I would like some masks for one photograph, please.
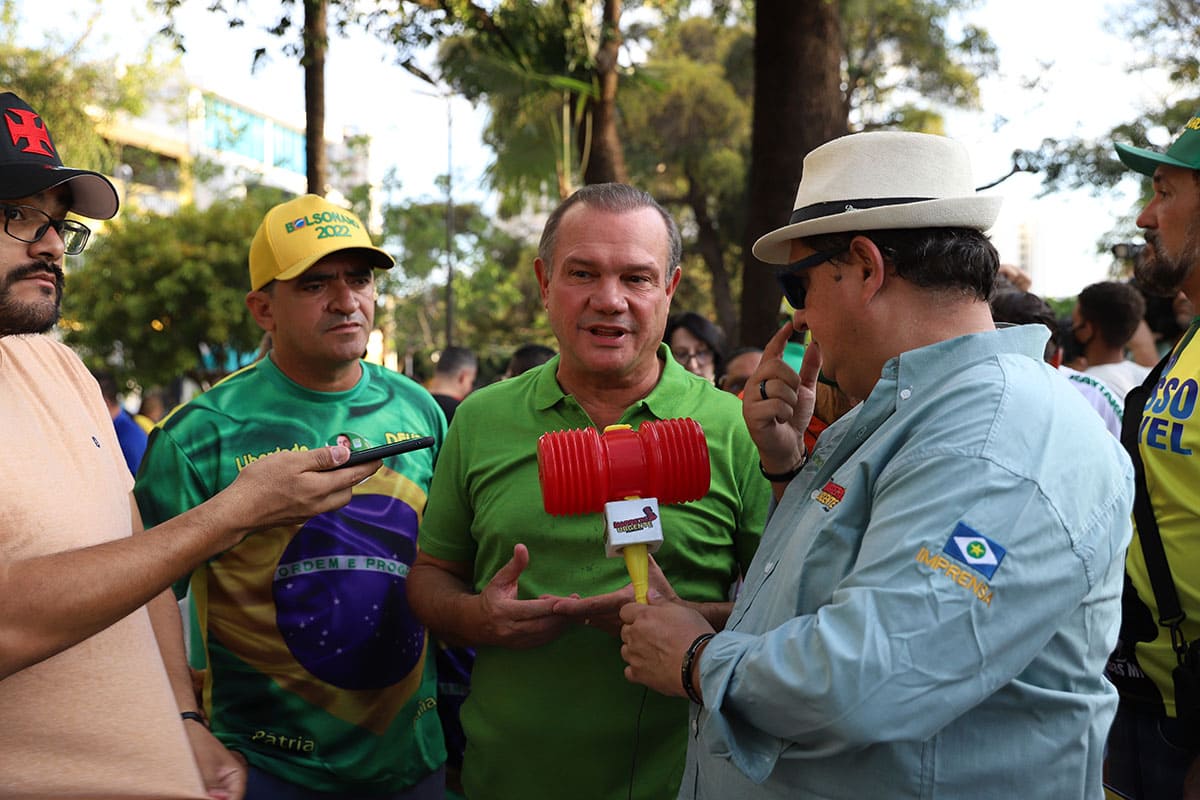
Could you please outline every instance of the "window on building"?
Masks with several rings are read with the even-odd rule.
[[[272,158],[273,166],[301,174],[305,174],[307,169],[306,158],[306,142],[303,134],[293,130],[276,125],[272,129]]]
[[[211,96],[204,97],[205,107],[205,145],[214,150],[229,152],[249,158],[261,163],[265,161],[265,133],[266,123],[263,118],[250,112]]]

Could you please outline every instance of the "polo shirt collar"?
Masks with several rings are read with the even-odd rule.
[[[676,415],[678,399],[687,388],[691,373],[672,358],[668,345],[660,342],[656,356],[664,365],[660,379],[646,397],[630,406],[625,413],[636,410],[639,405],[644,405],[656,419],[667,419]],[[568,396],[557,381],[556,373],[562,355],[556,355],[542,366],[535,378],[534,405],[539,411],[545,411],[562,401]]]

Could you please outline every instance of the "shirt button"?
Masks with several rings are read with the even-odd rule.
[[[768,561],[764,567],[764,573],[767,575],[771,574],[777,563],[773,561]]]
[[[691,721],[691,726],[693,734],[698,734],[698,720],[694,715]]]
[[[816,500],[819,496],[819,491],[817,490],[813,490],[810,495],[810,499]]]
[[[911,389],[906,388],[900,391],[900,397],[902,400],[906,400],[910,398],[912,394]]]

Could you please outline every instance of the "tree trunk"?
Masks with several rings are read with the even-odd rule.
[[[621,0],[605,0],[599,45],[596,60],[595,76],[600,96],[589,100],[587,114],[582,123],[585,135],[580,136],[581,158],[585,164],[583,178],[585,184],[609,182],[628,182],[628,174],[617,128],[616,101],[618,86],[618,59],[621,41],[620,21],[621,13]]]
[[[326,194],[328,166],[324,136],[325,118],[325,92],[324,69],[328,44],[327,29],[327,0],[305,0],[304,5],[305,12],[303,37],[304,51],[301,61],[304,69],[305,83],[307,192],[323,196]]]
[[[762,235],[786,223],[792,209],[805,155],[817,146],[847,132],[848,125],[841,88],[842,51],[838,5],[834,0],[758,0],[756,7],[755,72],[748,210],[744,243],[742,307],[739,344],[762,346],[781,325],[780,307],[781,293],[770,269],[752,255],[751,246]]]
[[[687,202],[692,211],[697,227],[697,247],[711,277],[711,289],[717,324],[721,327],[730,343],[736,338],[737,330],[736,311],[731,293],[729,274],[724,261],[723,239],[712,216],[709,212],[705,194],[696,184],[693,178],[688,174],[689,189]]]

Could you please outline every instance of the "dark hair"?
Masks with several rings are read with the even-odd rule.
[[[1047,343],[1044,355],[1045,360],[1050,361],[1058,349],[1059,343],[1058,321],[1052,308],[1040,297],[1032,293],[1013,289],[995,293],[990,302],[992,317],[995,322],[1018,324],[1043,324],[1050,330],[1050,337]]]
[[[117,383],[113,374],[107,371],[99,370],[90,370],[98,384],[102,395],[107,404],[111,405],[118,403],[118,388]]]
[[[1140,287],[1136,281],[1130,281],[1131,285],[1137,287],[1143,298],[1145,305],[1144,317],[1149,327],[1156,337],[1170,343],[1176,342],[1187,330],[1187,325],[1181,325],[1175,309],[1176,295],[1165,296],[1152,293]]]
[[[1077,300],[1080,316],[1097,329],[1102,340],[1111,347],[1123,347],[1134,334],[1145,313],[1145,302],[1140,292],[1128,283],[1113,281],[1104,281],[1087,286],[1079,294]]]
[[[443,350],[436,364],[435,373],[443,375],[453,376],[459,374],[462,370],[470,368],[477,368],[477,357],[469,348],[452,346]]]
[[[670,214],[647,192],[625,184],[617,183],[601,183],[581,187],[557,206],[546,221],[538,247],[538,256],[549,268],[553,268],[553,258],[558,228],[565,213],[573,206],[581,203],[591,208],[613,213],[625,213],[651,207],[660,214],[666,227],[668,246],[666,275],[669,279],[679,265],[682,255],[682,241],[677,225]]]
[[[838,233],[803,238],[804,243],[818,251],[848,249],[854,236],[863,236],[873,241],[900,277],[922,288],[956,291],[985,302],[991,297],[999,265],[999,255],[984,232],[968,228],[917,228]]]
[[[688,311],[669,317],[662,340],[669,345],[674,332],[681,328],[685,329],[706,345],[713,354],[714,378],[719,377],[723,372],[725,361],[724,357],[725,337],[720,327],[698,313]]]
[[[556,351],[548,346],[530,343],[522,345],[515,350],[510,359],[507,368],[508,377],[514,377],[534,367],[545,363],[556,355]]]
[[[730,362],[742,355],[749,354],[763,354],[763,348],[754,346],[744,346],[736,349],[730,353],[726,362]]]
[[[751,346],[744,346],[736,349],[731,352],[725,362],[724,367],[720,373],[716,375],[715,383],[719,388],[736,394],[744,388],[744,379],[739,383],[731,385],[728,380],[730,374],[727,370],[728,365],[733,363],[736,359],[744,355],[750,354],[760,356],[763,352],[762,348]]]

